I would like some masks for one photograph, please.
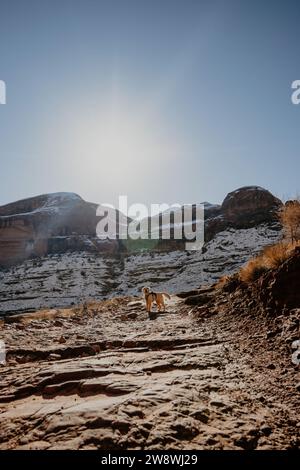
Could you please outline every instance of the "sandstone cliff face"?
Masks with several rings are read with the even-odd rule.
[[[48,253],[63,252],[68,250],[105,251],[114,252],[117,248],[116,241],[93,241],[88,238],[95,238],[95,229],[99,219],[96,215],[97,204],[87,203],[78,195],[71,193],[55,193],[35,197],[23,200],[0,207],[0,265],[10,265],[33,256],[41,257]]]
[[[143,250],[171,251],[184,249],[185,245],[184,240],[139,240],[135,241],[99,240],[96,236],[96,226],[100,219],[96,215],[97,205],[84,201],[78,194],[68,193],[53,193],[39,196],[23,200],[0,207],[0,266],[8,266],[32,257],[39,257],[48,254],[63,253],[67,251],[82,251],[114,254],[120,252],[133,252]],[[205,242],[210,241],[216,234],[229,228],[237,229],[254,227],[262,223],[272,223],[277,221],[276,213],[281,202],[265,189],[255,186],[241,188],[228,194],[221,205],[214,205],[204,202],[205,212]],[[174,225],[174,215],[170,216],[171,238]]]

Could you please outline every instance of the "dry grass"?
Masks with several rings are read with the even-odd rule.
[[[53,320],[64,317],[70,317],[75,314],[73,309],[47,309],[45,310],[40,310],[35,312],[29,313],[23,313],[11,316],[6,320],[12,323],[18,322],[26,324],[32,321],[41,320]]]
[[[225,284],[230,280],[231,276],[229,275],[223,275],[215,284],[215,286],[214,284],[215,289],[222,289]]]
[[[292,243],[300,240],[300,201],[299,196],[297,199],[286,202],[284,206],[279,210],[279,218],[283,226],[286,238],[292,242]]]
[[[38,310],[35,312],[25,313],[9,316],[4,320],[0,320],[0,329],[8,322],[11,323],[22,323],[27,324],[32,321],[41,320],[47,320],[66,319],[81,316],[93,316],[96,314],[109,311],[118,311],[120,305],[133,300],[137,299],[133,297],[119,297],[117,298],[87,302],[74,307],[57,309],[46,309]]]
[[[276,244],[265,248],[262,253],[263,260],[266,267],[270,269],[275,269],[281,265],[291,254],[294,248],[295,248],[295,244],[293,243],[280,242]]]
[[[267,267],[263,264],[262,258],[259,256],[251,260],[240,270],[239,275],[240,280],[245,283],[249,283],[254,281],[267,271]]]
[[[264,249],[261,254],[256,257],[252,259],[242,268],[239,273],[239,277],[242,282],[249,283],[254,281],[262,275],[269,270],[275,269],[279,267],[286,259],[288,259],[295,247],[300,245],[298,242],[290,243],[282,241],[274,245],[269,246]]]

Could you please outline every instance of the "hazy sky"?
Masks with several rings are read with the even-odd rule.
[[[89,201],[115,203],[119,194],[127,194],[130,202],[158,203],[163,202],[191,203],[203,201],[220,202],[228,192],[244,185],[256,184],[266,187],[279,197],[291,196],[300,191],[300,106],[291,104],[291,83],[300,77],[300,1],[201,0],[0,0],[0,78],[7,84],[7,105],[0,105],[0,143],[1,171],[0,204],[46,192],[69,191],[76,192]]]

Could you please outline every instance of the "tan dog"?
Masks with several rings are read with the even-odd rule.
[[[164,296],[168,298],[169,299],[171,298],[169,294],[164,292],[160,293],[151,291],[149,287],[143,287],[142,292],[143,292],[146,304],[147,312],[151,312],[151,309],[153,302],[156,302],[159,313],[160,312],[165,310]]]

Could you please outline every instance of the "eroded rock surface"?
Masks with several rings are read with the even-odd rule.
[[[7,347],[7,364],[1,368],[0,411],[0,449],[204,449],[275,449],[294,448],[299,445],[299,429],[297,425],[295,403],[288,403],[281,394],[283,379],[275,351],[272,358],[276,368],[268,368],[270,357],[268,352],[256,362],[247,331],[237,327],[235,318],[217,312],[222,310],[222,298],[218,298],[218,308],[190,307],[177,297],[171,297],[166,314],[148,316],[140,299],[128,297],[93,303],[68,310],[47,310],[33,314],[8,317],[1,327],[1,336]],[[287,372],[290,382],[294,371],[292,363]]]
[[[44,308],[66,307],[94,299],[98,300],[119,295],[137,295],[146,284],[156,289],[173,293],[196,288],[215,281],[225,274],[232,273],[265,246],[274,243],[282,236],[277,226],[262,225],[248,229],[228,229],[215,236],[205,247],[205,253],[200,252],[176,251],[160,253],[145,252],[140,254],[124,255],[117,257],[110,257],[86,252],[58,254],[40,259],[28,260],[22,264],[0,272],[0,315]]]

